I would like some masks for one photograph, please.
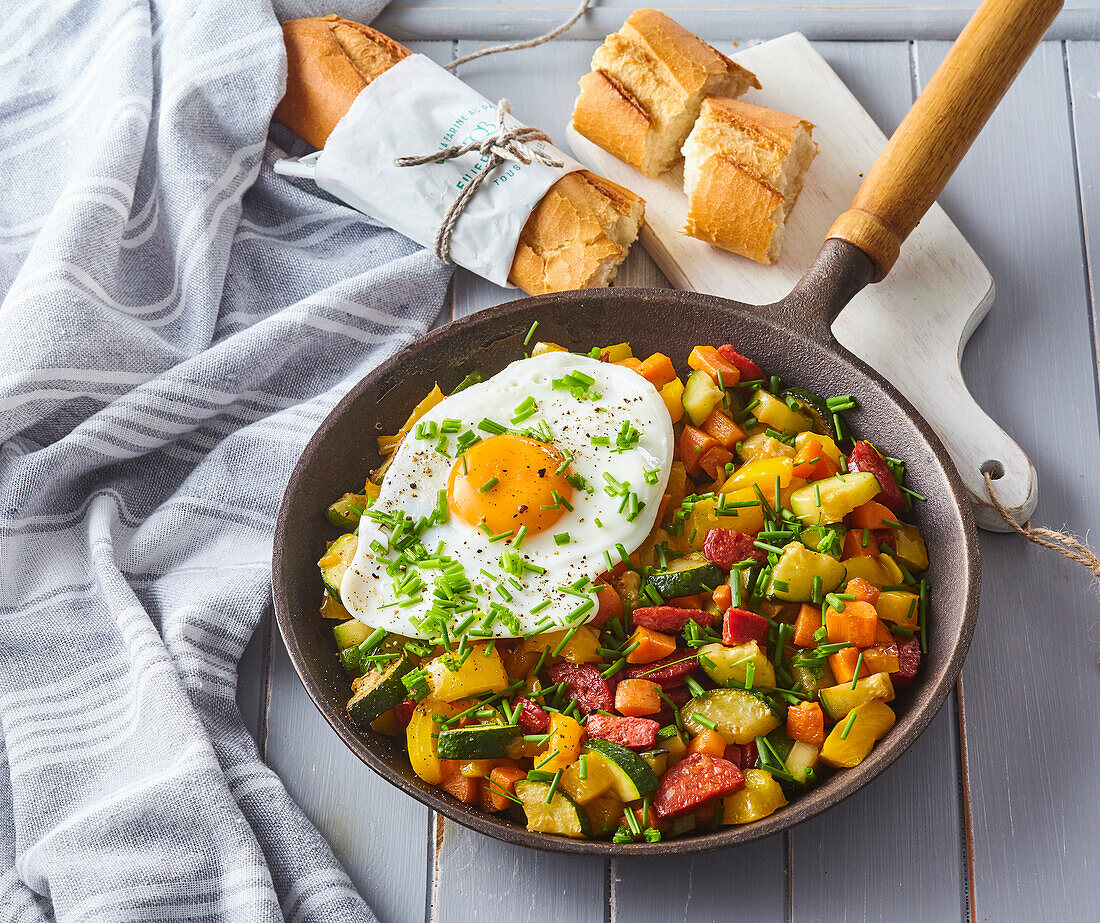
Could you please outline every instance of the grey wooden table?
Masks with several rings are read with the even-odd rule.
[[[269,762],[325,836],[383,921],[495,921],[774,920],[1007,920],[1100,919],[1100,668],[1100,604],[1087,574],[1064,559],[1007,535],[982,534],[983,582],[979,624],[958,688],[917,744],[879,779],[838,807],[786,834],[733,849],[683,858],[621,861],[561,857],[504,845],[438,817],[372,774],[345,749],[308,700],[271,625],[258,633],[242,662],[239,700]],[[963,370],[976,397],[1033,458],[1040,475],[1039,523],[1085,533],[1100,522],[1100,433],[1097,396],[1097,306],[1092,267],[1100,257],[1100,0],[1068,0],[1065,10],[940,200],[997,280],[997,302],[967,348]],[[798,29],[809,37],[887,133],[895,127],[975,5],[967,0],[907,0],[854,6],[849,0],[677,0],[662,7],[720,49]],[[519,116],[561,137],[581,73],[602,36],[618,27],[634,3],[603,0],[567,37],[550,46],[470,62],[459,74],[492,99],[507,95]],[[574,0],[398,0],[375,24],[442,63],[488,43],[535,35],[566,18]],[[460,271],[439,323],[517,296]],[[621,285],[669,285],[638,246],[618,277]],[[332,7],[354,17],[354,1]]]

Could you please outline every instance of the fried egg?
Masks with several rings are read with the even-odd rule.
[[[657,389],[633,370],[566,352],[551,352],[515,362],[490,379],[449,396],[425,414],[398,447],[386,472],[377,499],[360,522],[357,551],[341,582],[341,598],[351,613],[366,624],[413,638],[439,639],[469,632],[471,637],[508,637],[585,623],[598,613],[593,580],[642,544],[654,526],[673,460],[674,440],[671,418]]]

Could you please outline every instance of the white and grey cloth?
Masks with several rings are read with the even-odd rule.
[[[282,92],[285,69],[280,30],[269,0],[36,0],[5,4],[0,26],[0,920],[374,920],[328,847],[263,763],[235,705],[236,662],[268,605],[273,519],[291,466],[325,413],[365,371],[425,331],[440,311],[449,272],[434,256],[313,190],[273,175],[271,165],[294,141],[289,134],[268,137],[270,115]],[[317,13],[316,3],[281,3],[280,15]],[[372,0],[345,12],[368,19],[383,2]]]

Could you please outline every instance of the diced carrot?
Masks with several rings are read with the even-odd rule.
[[[615,708],[623,715],[630,717],[637,717],[655,714],[661,710],[662,701],[659,694],[660,688],[656,683],[646,679],[624,679],[617,684],[615,695]]]
[[[875,627],[878,621],[877,611],[871,604],[857,600],[846,602],[843,612],[838,612],[830,608],[825,609],[824,619],[828,634],[829,643],[846,642],[860,648],[871,647],[875,642]]]
[[[709,449],[718,446],[717,440],[689,424],[685,426],[679,441],[679,449],[680,459],[684,464],[688,475],[695,476],[700,472],[700,455]]]
[[[643,364],[641,360],[633,357],[630,357],[625,359],[616,361],[613,364],[629,368],[637,373],[642,374]]]
[[[896,528],[896,526],[889,525],[885,522],[897,522],[896,516],[891,509],[875,501],[871,500],[855,508],[850,515],[851,527],[859,529],[871,529]]]
[[[666,605],[676,608],[684,609],[699,610],[703,608],[703,601],[700,594],[686,595],[688,596],[672,597],[666,601]]]
[[[744,429],[731,419],[727,414],[716,408],[711,413],[703,423],[701,429],[706,433],[714,438],[726,449],[732,449],[738,441],[744,440],[747,434]]]
[[[676,650],[677,644],[675,637],[649,628],[639,626],[634,631],[629,640],[628,645],[638,641],[638,646],[627,655],[626,659],[629,664],[647,664],[667,656]]]
[[[716,445],[704,451],[699,457],[699,465],[715,482],[722,482],[727,478],[726,465],[733,460],[733,454],[725,448]]]
[[[854,678],[856,665],[859,660],[859,649],[853,646],[849,646],[828,656],[829,666],[838,684],[849,682]],[[860,678],[871,674],[865,662],[860,664]]]
[[[876,623],[874,644],[878,646],[896,644],[896,640],[886,624],[880,618]]]
[[[439,786],[461,802],[468,804],[477,803],[480,799],[480,778],[464,776],[460,771],[461,761],[455,760],[441,760],[443,776]]]
[[[715,588],[712,594],[712,599],[714,603],[720,611],[724,611],[731,607],[732,603],[732,590],[730,584],[721,584]]]
[[[708,753],[717,757],[723,757],[726,745],[724,738],[716,731],[705,728],[700,734],[692,738],[688,745],[688,753]]]
[[[811,604],[803,603],[800,608],[795,624],[795,629],[791,640],[795,646],[802,648],[810,648],[818,645],[813,633],[822,627],[822,613],[819,607]]]
[[[860,529],[849,529],[845,535],[842,552],[842,560],[858,557],[874,557],[880,552],[872,534],[867,533],[867,542],[865,546],[863,540],[865,533]]]
[[[624,611],[622,601],[620,597],[613,587],[602,581],[596,581],[601,584],[597,590],[598,611],[596,617],[589,623],[596,627],[602,627],[608,620],[618,617],[622,617]]]
[[[677,376],[670,358],[662,353],[653,353],[642,363],[641,374],[659,390],[676,378]]]
[[[826,454],[820,441],[812,438],[807,438],[799,448],[794,459],[793,476],[803,478],[809,481],[819,480],[834,476],[839,470],[837,464]]]
[[[688,364],[692,369],[705,371],[714,381],[718,383],[720,371],[723,385],[728,388],[737,384],[740,379],[740,373],[737,367],[720,355],[714,347],[708,346],[696,346],[689,355]]]
[[[900,668],[899,650],[896,643],[891,642],[887,644],[878,644],[865,650],[863,663],[871,673],[896,673]]]
[[[506,809],[510,802],[508,795],[514,796],[514,787],[517,782],[526,778],[526,771],[511,767],[500,767],[491,771],[482,789],[482,807],[490,811],[501,811]]]
[[[855,595],[857,600],[869,603],[873,606],[877,604],[880,593],[879,589],[862,578],[857,577],[848,581],[845,590],[845,594]]]
[[[801,741],[812,744],[821,744],[824,740],[824,719],[821,707],[817,702],[803,702],[796,706],[788,708],[786,730],[787,734],[792,740]]]

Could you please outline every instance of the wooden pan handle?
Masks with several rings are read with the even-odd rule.
[[[849,210],[838,218],[826,237],[843,239],[864,250],[877,266],[877,282],[888,274],[899,254],[901,244],[928,211],[1062,6],[1064,0],[984,0],[887,144],[863,182]]]

